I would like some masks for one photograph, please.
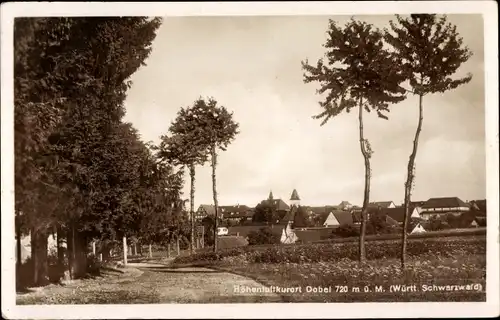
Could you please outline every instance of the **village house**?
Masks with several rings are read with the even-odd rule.
[[[471,208],[467,204],[457,197],[443,197],[441,198],[431,198],[422,205],[420,214],[423,220],[428,220],[432,217],[443,217],[448,214],[452,214],[459,217],[462,213],[469,212]]]
[[[353,223],[353,217],[351,213],[352,212],[340,210],[331,210],[333,211],[328,211],[323,214],[322,217],[324,218],[322,223],[320,224],[324,227],[338,227],[342,225],[352,225]]]
[[[205,205],[203,204],[199,206],[195,213],[195,220],[202,220],[206,217],[211,216],[211,217],[215,216],[215,206],[213,205]],[[219,211],[219,215],[220,217],[220,213]]]
[[[274,199],[272,191],[270,191],[268,198],[268,199],[261,201],[262,204],[266,204],[272,206],[275,211],[284,215],[290,210],[290,206],[281,199]]]
[[[240,205],[239,204],[232,206],[223,206],[219,207],[221,213],[224,221],[229,221],[233,223],[238,223],[244,221],[251,221],[254,213],[253,209],[245,205]]]
[[[484,215],[486,215],[487,207],[486,199],[482,199],[484,200],[472,200],[468,203],[471,210],[471,211],[475,211],[479,213],[484,213]]]
[[[381,213],[389,217],[400,225],[402,225],[404,221],[404,217],[405,213],[404,211],[404,207],[397,207],[393,208],[387,208],[381,209]],[[411,220],[420,220],[421,218],[418,208],[411,205],[410,204],[409,211],[409,216]]]
[[[247,221],[251,221],[254,213],[253,209],[245,205],[241,205],[237,204],[232,206],[218,206],[218,212],[219,218],[225,221],[230,221],[234,223],[242,222],[242,220]],[[212,217],[215,215],[215,205],[200,205],[195,213],[195,220],[203,220],[204,218],[209,216]]]
[[[341,202],[337,207],[337,209],[342,210],[350,210],[354,207],[353,206],[349,201],[341,201]]]
[[[410,234],[414,234],[425,233],[426,231],[425,229],[419,221],[415,226],[410,233]]]
[[[396,208],[396,206],[393,201],[381,201],[377,202],[373,202],[369,203],[368,207],[373,208]]]

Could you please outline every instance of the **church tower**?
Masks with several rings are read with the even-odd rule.
[[[300,206],[300,199],[297,191],[295,188],[292,192],[290,199],[290,206],[296,206],[296,207]]]
[[[274,200],[272,190],[271,190],[269,194],[268,199],[269,201],[273,201]]]

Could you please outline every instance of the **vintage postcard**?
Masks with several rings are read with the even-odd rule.
[[[2,315],[8,319],[243,318],[491,317],[499,315],[498,88],[498,21],[496,1],[372,2],[47,3],[7,3],[1,5],[2,121]]]

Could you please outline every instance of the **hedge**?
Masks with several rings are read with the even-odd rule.
[[[288,262],[292,263],[307,262],[334,261],[342,259],[349,259],[356,260],[358,257],[358,242],[350,242],[341,243],[319,243],[296,245],[277,245],[270,247],[253,248],[252,246],[236,248],[229,250],[222,250],[216,253],[212,252],[199,253],[194,255],[176,258],[173,262],[174,266],[179,265],[197,263],[202,263],[220,261],[225,258],[238,256],[243,257],[246,262],[253,263],[275,263]],[[455,254],[486,254],[486,239],[482,237],[480,238],[462,237],[460,238],[426,239],[413,239],[408,242],[408,247],[407,252],[409,256],[418,256],[424,254],[434,254],[440,256],[452,256]],[[387,241],[383,241],[367,243],[366,248],[367,259],[373,260],[376,259],[395,258],[400,256],[400,251],[401,245],[400,241]]]

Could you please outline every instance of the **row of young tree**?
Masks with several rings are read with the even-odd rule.
[[[207,230],[213,232],[213,249],[217,252],[217,231],[220,220],[217,192],[216,171],[218,160],[218,152],[226,150],[228,146],[235,138],[238,133],[239,124],[233,120],[233,113],[229,111],[212,97],[206,99],[200,97],[191,106],[180,109],[175,120],[171,124],[166,134],[161,137],[161,142],[158,148],[158,154],[162,161],[172,166],[188,169],[190,178],[190,211],[191,231],[190,252],[194,253],[195,235],[195,209],[194,205],[195,195],[196,166],[201,166],[210,160],[213,196],[215,217]],[[203,227],[208,227],[206,222]]]
[[[132,125],[123,121],[125,96],[131,85],[130,76],[144,65],[161,20],[157,18],[131,17],[99,17],[41,18],[16,18],[14,25],[15,203],[15,222],[18,271],[21,266],[21,236],[31,235],[31,282],[37,285],[48,282],[47,238],[49,234],[57,233],[59,273],[68,272],[73,279],[82,276],[87,272],[89,247],[91,242],[99,240],[105,258],[114,242],[119,244],[124,236],[134,237],[147,244],[168,242],[188,232],[181,194],[184,173],[159,159],[155,147],[142,141]],[[67,254],[62,249],[61,241],[67,242]]]
[[[381,30],[368,23],[352,18],[346,25],[340,26],[334,21],[330,20],[327,40],[324,45],[326,61],[320,58],[314,66],[306,60],[302,62],[305,83],[317,82],[321,86],[316,92],[326,98],[319,103],[323,111],[313,118],[322,119],[322,125],[341,113],[357,108],[358,112],[360,149],[364,159],[365,173],[364,195],[359,245],[359,260],[363,263],[366,259],[364,242],[365,238],[372,171],[370,165],[370,160],[373,153],[369,140],[365,138],[363,124],[364,111],[377,113],[379,117],[387,120],[391,105],[400,103],[410,95],[418,96],[419,115],[411,152],[408,163],[404,192],[404,204],[405,216],[403,230],[408,229],[411,194],[415,176],[415,162],[423,120],[424,108],[424,97],[431,94],[447,92],[469,82],[473,75],[457,78],[453,78],[459,67],[471,57],[471,51],[465,46],[455,26],[448,22],[447,17],[433,14],[413,14],[408,17],[397,16],[395,21],[390,21],[390,28]],[[406,258],[407,232],[402,232],[401,267],[405,268]]]

